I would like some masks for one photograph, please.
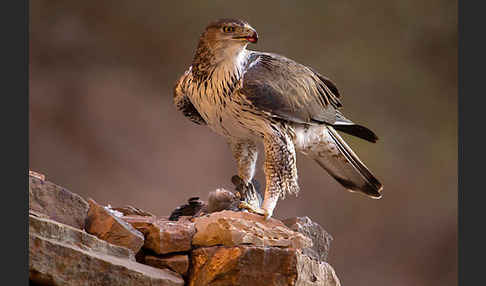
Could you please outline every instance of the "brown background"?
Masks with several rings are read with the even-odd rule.
[[[115,206],[130,204],[160,215],[166,215],[192,195],[206,199],[208,192],[219,187],[233,188],[229,179],[236,171],[229,149],[221,137],[186,120],[172,105],[172,88],[175,81],[190,64],[199,35],[209,21],[223,17],[245,18],[259,32],[260,42],[249,49],[280,53],[315,68],[335,81],[343,94],[344,113],[353,120],[369,126],[380,136],[380,142],[373,144],[346,136],[350,145],[384,183],[384,199],[377,201],[347,192],[313,162],[302,156],[298,157],[301,192],[298,198],[290,197],[278,204],[275,217],[308,216],[322,225],[334,236],[329,259],[344,285],[457,285],[457,1],[391,1],[387,0],[365,1],[243,1],[239,3],[226,1],[71,1],[31,0],[30,64],[30,168],[47,175],[48,179],[84,196]],[[263,179],[260,166],[258,178]]]

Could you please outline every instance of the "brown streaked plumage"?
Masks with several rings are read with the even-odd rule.
[[[266,185],[263,205],[259,205],[258,200],[248,200],[244,206],[267,217],[271,216],[279,198],[284,198],[286,194],[297,194],[299,190],[296,163],[296,152],[300,152],[313,159],[342,185],[348,190],[361,192],[373,198],[381,198],[382,185],[373,175],[335,130],[339,130],[375,143],[378,137],[368,128],[354,123],[341,113],[340,93],[333,82],[312,69],[280,55],[246,50],[247,43],[257,43],[258,36],[255,30],[245,21],[230,19],[222,19],[209,24],[201,36],[192,64],[176,84],[174,91],[174,102],[177,108],[192,121],[198,124],[205,124],[217,133],[225,137],[230,146],[237,163],[239,177],[247,184],[252,184],[257,156],[256,144],[263,143],[265,156],[264,168],[266,180]]]

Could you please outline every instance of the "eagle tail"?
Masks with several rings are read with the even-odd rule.
[[[361,125],[355,124],[352,124],[348,125],[333,125],[334,129],[360,138],[370,142],[375,143],[377,142],[378,138],[374,132],[366,127]]]
[[[300,145],[296,144],[296,148],[313,159],[334,178],[349,191],[362,193],[373,199],[381,199],[383,186],[340,136],[334,128],[330,126],[324,126],[314,126],[304,131],[305,134],[297,133],[298,136],[306,136],[297,140]]]

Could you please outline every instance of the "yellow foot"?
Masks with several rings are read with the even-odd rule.
[[[255,207],[243,201],[241,203],[240,201],[239,208],[241,209],[245,209],[253,213],[264,216],[265,220],[267,220],[272,216],[266,210],[261,208]]]

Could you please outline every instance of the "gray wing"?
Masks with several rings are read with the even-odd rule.
[[[377,140],[376,135],[366,127],[355,124],[344,116],[338,109],[342,106],[338,89],[332,81],[309,68],[292,60],[276,54],[255,52],[251,52],[248,59],[240,92],[256,108],[269,112],[272,116],[296,123],[317,124],[328,124],[333,126],[338,130],[351,134],[372,142]]]
[[[185,94],[185,87],[187,83],[189,73],[190,73],[191,69],[189,69],[185,74],[180,77],[176,84],[174,88],[173,95],[174,104],[178,110],[182,112],[188,119],[197,124],[201,125],[205,125],[207,124],[198,112],[189,99]]]

